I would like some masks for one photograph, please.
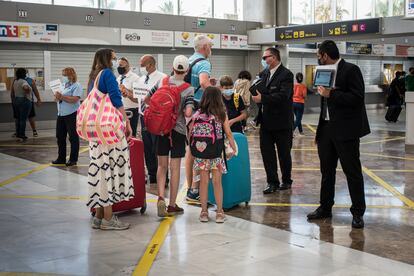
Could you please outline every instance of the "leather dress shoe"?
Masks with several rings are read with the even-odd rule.
[[[278,188],[278,185],[276,184],[268,184],[266,188],[263,190],[263,194],[270,194],[276,192]]]
[[[287,184],[283,183],[279,185],[278,190],[286,190],[291,189],[291,185],[293,184]]]
[[[327,218],[331,218],[332,216],[332,212],[330,211],[326,211],[324,210],[320,207],[319,207],[313,212],[308,214],[307,216],[308,220],[314,220]]]
[[[65,165],[66,161],[65,163],[65,160],[61,160],[57,159],[51,162],[53,165]]]
[[[66,163],[66,167],[67,165],[68,167],[77,165],[77,162],[75,161],[69,161]]]
[[[364,221],[362,216],[353,216],[352,224],[352,228],[356,228],[359,229],[364,228]]]

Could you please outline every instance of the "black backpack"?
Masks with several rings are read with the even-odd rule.
[[[199,62],[203,60],[207,60],[204,58],[199,58],[197,59],[190,64],[189,67],[188,71],[185,77],[184,76],[184,81],[190,84],[191,85],[192,85],[191,81],[192,71],[193,66]],[[194,94],[202,87],[200,85],[195,89]]]

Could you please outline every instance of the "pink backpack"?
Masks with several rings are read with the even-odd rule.
[[[102,70],[95,79],[94,86],[86,99],[80,106],[77,112],[77,117],[76,126],[78,135],[85,140],[105,145],[111,145],[119,143],[125,136],[125,125],[122,119],[122,114],[113,105],[108,94],[103,93],[97,89]]]

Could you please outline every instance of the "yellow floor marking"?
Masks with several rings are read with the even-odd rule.
[[[410,208],[414,208],[414,202],[402,194],[391,185],[384,180],[378,176],[371,170],[363,166],[362,168],[363,172],[373,179],[376,182],[391,193],[393,195],[400,200]]]
[[[373,172],[393,172],[410,173],[414,173],[414,168],[413,170],[405,169],[369,169]],[[307,168],[295,167],[291,169],[294,171],[320,171],[320,168]],[[251,170],[264,170],[264,167],[251,167]],[[335,171],[343,171],[341,170],[343,169],[339,168]]]
[[[378,143],[382,143],[391,141],[404,140],[405,140],[405,137],[398,137],[394,138],[385,138],[381,140],[370,141],[366,142],[361,142],[360,145],[364,145]]]
[[[141,258],[135,269],[134,273],[131,275],[136,276],[146,275],[148,274],[159,251],[171,227],[173,222],[175,221],[175,217],[165,217],[161,222],[158,228],[147,247],[147,248],[144,254]],[[177,196],[177,204],[181,204],[184,200],[185,194],[188,184],[184,183]]]
[[[361,152],[361,155],[364,155],[377,157],[381,157],[393,159],[403,160],[410,161],[414,161],[414,158],[405,157],[393,156],[389,155],[375,154],[371,153]]]
[[[15,148],[13,147],[34,148],[56,148],[59,146],[55,145],[50,145],[32,144],[0,144],[0,147],[10,147]],[[88,146],[82,146],[79,148],[88,148]],[[70,146],[67,146],[67,148],[70,148]]]
[[[62,275],[55,274],[51,274],[35,273],[29,272],[31,273],[25,272],[0,272],[0,276],[60,276]]]
[[[0,194],[0,198],[13,199],[40,199],[53,200],[64,201],[68,200],[81,201],[86,201],[87,199],[86,197],[70,196],[53,196],[33,195],[14,195]],[[155,203],[158,201],[155,199],[146,199],[147,204],[148,203]]]
[[[249,205],[253,206],[257,206],[278,207],[317,207],[320,205],[318,204],[306,204],[296,203],[298,204],[292,203],[251,203],[250,201]],[[400,209],[412,209],[409,207],[403,206],[383,205],[370,205],[366,207],[368,208],[381,209],[391,209],[395,208]],[[332,207],[337,208],[350,208],[351,206],[352,205],[342,204],[337,204]]]
[[[312,126],[309,124],[305,124],[305,125],[311,132],[316,133],[316,129]]]
[[[253,206],[274,207],[317,207],[320,205],[318,204],[312,204],[292,203],[257,203],[249,202],[249,204],[247,205]],[[406,206],[380,205],[370,205],[366,207],[368,208],[379,209],[414,209]],[[342,204],[338,204],[333,206],[335,208],[349,208],[352,206],[350,205]],[[187,204],[192,205],[200,205],[200,203],[198,202],[187,202]]]
[[[29,175],[47,168],[53,165],[50,163],[48,164],[43,164],[34,168],[34,169],[28,171],[24,173],[22,173],[16,176],[1,182],[0,183],[0,187],[1,187],[14,182],[25,177],[29,176]],[[79,153],[82,153],[89,150],[90,149],[87,148],[80,150]]]

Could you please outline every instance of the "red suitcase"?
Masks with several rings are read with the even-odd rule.
[[[130,162],[133,181],[135,196],[134,198],[128,201],[124,201],[114,204],[112,207],[113,212],[117,212],[126,211],[138,208],[141,208],[139,213],[144,214],[147,206],[146,201],[145,176],[144,157],[144,146],[142,141],[135,138],[131,138],[130,147]],[[92,214],[95,215],[95,210],[91,209]]]

